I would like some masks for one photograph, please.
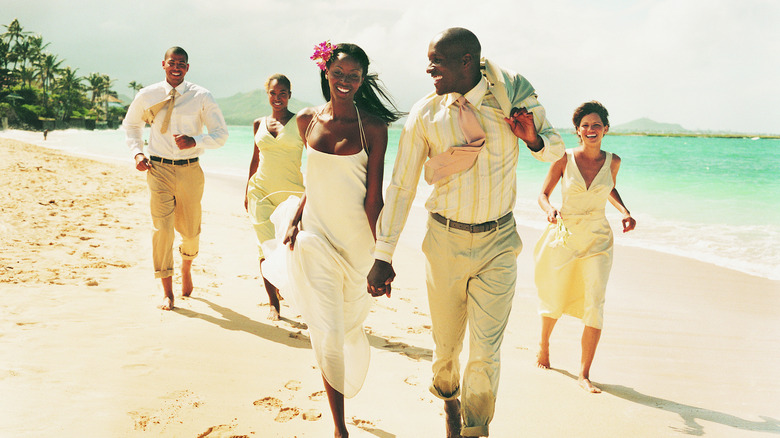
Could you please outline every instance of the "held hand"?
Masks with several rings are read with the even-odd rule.
[[[248,198],[245,194],[244,202],[244,206],[246,211],[248,212]]]
[[[183,150],[195,147],[196,143],[192,137],[184,135],[176,134],[178,135],[174,135],[174,139],[177,146],[180,150]]]
[[[526,110],[526,108],[513,108],[510,117],[504,119],[509,125],[514,135],[525,142],[530,147],[535,150],[540,149],[542,142],[538,135],[534,122],[533,113]]]
[[[376,260],[367,277],[367,292],[374,297],[385,295],[389,298],[391,295],[391,283],[395,277],[394,269],[390,263],[380,260]]]
[[[634,218],[629,214],[622,219],[623,231],[625,233],[635,229],[636,225],[636,222]]]
[[[557,224],[557,219],[560,215],[560,214],[557,209],[553,208],[547,212],[547,218],[548,222],[553,224]]]
[[[283,244],[288,244],[291,251],[294,247],[295,242],[298,232],[298,226],[291,223],[287,231],[283,240]]]
[[[136,169],[140,171],[146,171],[150,169],[151,168],[151,164],[149,160],[144,154],[140,153],[135,156]]]

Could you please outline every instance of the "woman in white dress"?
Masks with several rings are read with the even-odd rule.
[[[307,149],[306,190],[282,243],[288,243],[292,251],[287,251],[289,293],[308,326],[313,350],[321,370],[335,426],[335,437],[348,437],[344,414],[344,397],[352,397],[361,389],[367,372],[369,359],[369,344],[362,326],[372,302],[367,292],[366,276],[372,265],[376,222],[383,205],[382,183],[388,124],[401,117],[377,82],[376,76],[368,74],[368,56],[355,44],[320,44],[312,58],[320,61],[322,90],[327,103],[321,106],[303,109],[297,116],[298,127]]]
[[[583,104],[575,110],[573,121],[581,146],[566,151],[563,157],[551,165],[539,197],[539,204],[546,213],[550,223],[535,247],[535,281],[540,299],[539,310],[542,320],[540,349],[537,358],[537,366],[549,369],[549,340],[555,324],[563,313],[582,319],[584,326],[581,343],[582,349],[579,383],[587,392],[598,393],[599,389],[591,383],[589,373],[601,332],[603,321],[603,307],[607,282],[612,264],[613,236],[604,209],[608,199],[623,215],[623,232],[634,230],[636,223],[625,206],[615,186],[620,160],[617,155],[601,150],[602,139],[609,129],[608,112],[600,102],[592,101]],[[559,211],[550,202],[549,197],[560,179],[562,187],[562,205]]]

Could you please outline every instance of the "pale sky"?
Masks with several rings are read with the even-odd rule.
[[[186,79],[208,88],[217,98],[261,88],[266,77],[278,71],[291,77],[294,98],[317,104],[322,102],[316,65],[309,59],[314,45],[322,41],[357,43],[369,54],[371,65],[394,97],[400,109],[407,111],[415,101],[432,91],[432,79],[425,73],[428,42],[440,30],[455,26],[470,28],[480,39],[483,55],[529,78],[554,125],[569,128],[572,112],[580,103],[594,99],[606,105],[613,126],[646,116],[658,122],[678,123],[687,129],[780,134],[780,0],[487,0],[468,2],[461,0],[347,0],[317,1],[295,0],[0,0],[0,24],[6,25],[17,17],[25,29],[42,35],[51,51],[84,76],[97,71],[116,79],[115,92],[132,95],[127,85],[132,79],[146,85],[163,79],[161,63],[166,48],[177,44],[189,51],[191,68]]]

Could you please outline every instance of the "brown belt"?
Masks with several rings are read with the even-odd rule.
[[[480,233],[492,230],[510,221],[513,218],[512,211],[497,220],[478,224],[468,224],[450,220],[437,213],[431,213],[431,217],[438,222],[448,227],[473,233]]]
[[[159,162],[165,164],[181,165],[190,164],[198,161],[198,157],[187,159],[173,160],[159,157],[155,156],[150,156],[150,160],[155,162]]]

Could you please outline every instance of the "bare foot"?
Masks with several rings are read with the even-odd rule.
[[[547,347],[540,346],[540,350],[537,354],[537,367],[544,369],[550,369],[549,348]]]
[[[601,393],[600,389],[594,385],[592,383],[588,378],[581,377],[578,379],[579,385],[580,387],[584,389],[588,392],[591,393]]]
[[[162,304],[158,307],[162,310],[173,310],[174,308],[174,298],[172,293],[166,293],[166,295],[164,299]]]
[[[189,297],[192,292],[194,287],[192,282],[191,267],[192,261],[184,260],[182,266],[181,272],[182,278],[182,297]]]
[[[445,410],[447,434],[447,438],[461,438],[461,430],[462,424],[461,424],[460,401],[457,399],[445,401]]]
[[[280,314],[278,309],[273,306],[270,306],[270,308],[269,312],[267,316],[267,319],[273,321],[279,321],[280,319]]]

